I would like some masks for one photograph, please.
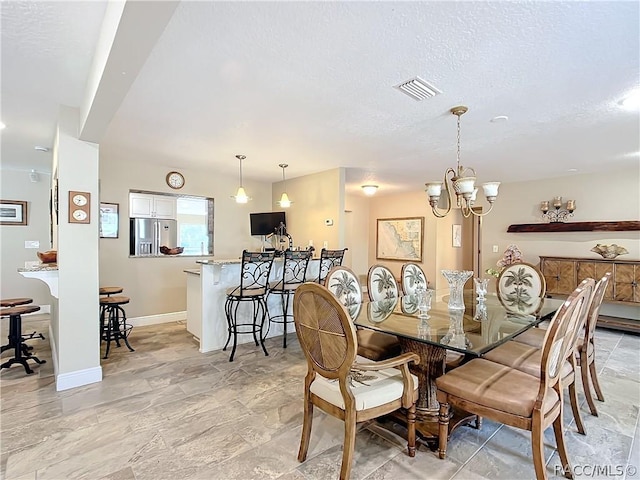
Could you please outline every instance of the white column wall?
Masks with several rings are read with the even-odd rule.
[[[57,162],[59,201],[58,248],[59,282],[59,293],[57,325],[55,329],[57,364],[57,389],[62,390],[102,380],[100,362],[99,315],[98,226],[99,217],[98,166],[98,145],[78,140],[79,113],[77,109],[62,106],[61,110],[54,156]],[[91,196],[90,224],[73,224],[68,222],[69,206],[69,191],[89,192]]]

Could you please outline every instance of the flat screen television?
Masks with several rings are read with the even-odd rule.
[[[273,234],[282,222],[286,227],[286,221],[285,212],[268,212],[266,213],[250,213],[250,225],[251,235],[268,235]]]

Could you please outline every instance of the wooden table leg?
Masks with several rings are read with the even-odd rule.
[[[418,398],[416,406],[416,429],[419,439],[433,450],[437,449],[439,434],[439,413],[440,405],[436,398],[436,379],[445,373],[446,348],[400,337],[399,339],[403,353],[408,352],[416,353],[420,358],[420,365],[410,365],[411,372],[418,377]],[[457,412],[452,409],[449,424],[449,434],[458,426],[469,423],[477,417],[464,412]],[[402,422],[404,416],[399,416],[395,418]]]

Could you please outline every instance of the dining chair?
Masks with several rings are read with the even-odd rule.
[[[429,288],[425,273],[418,264],[412,262],[408,262],[403,265],[401,271],[401,288],[404,295],[414,295],[417,287],[421,286],[425,289]]]
[[[348,311],[351,319],[355,320],[360,313],[362,306],[362,288],[355,273],[349,267],[338,266],[331,269],[325,278],[325,285],[328,289]],[[379,361],[399,355],[401,351],[400,344],[396,336],[363,328],[356,328],[358,355],[375,361]]]
[[[373,362],[357,356],[356,330],[346,309],[326,287],[313,283],[305,283],[297,289],[294,298],[294,318],[297,336],[306,359],[308,368],[304,383],[304,403],[303,424],[298,459],[301,463],[306,460],[310,439],[314,406],[343,421],[345,430],[340,479],[349,479],[355,447],[356,424],[388,414],[402,408],[406,410],[408,456],[415,457],[416,430],[415,425],[418,379],[408,371],[409,362],[419,363],[419,357],[414,353],[408,353],[380,362]]]
[[[514,368],[481,358],[474,359],[436,379],[437,399],[440,403],[439,420],[439,458],[446,458],[449,428],[450,408],[457,407],[467,412],[485,417],[504,424],[530,431],[531,435],[534,468],[537,480],[546,480],[544,445],[544,431],[549,425],[553,425],[556,442],[565,477],[572,478],[572,471],[565,444],[563,424],[563,391],[560,381],[563,369],[575,344],[575,338],[586,313],[595,282],[589,279],[580,284],[556,313],[547,332],[538,368],[540,373],[535,377]]]
[[[611,272],[607,272],[598,282],[595,287],[590,304],[583,336],[578,338],[576,347],[582,382],[585,397],[592,415],[598,416],[597,408],[593,399],[589,382],[590,378],[598,400],[604,402],[604,397],[597,376],[597,369],[595,363],[595,331],[601,305],[611,276]],[[541,328],[530,329],[515,337],[514,341],[522,343],[533,347],[540,348],[543,343],[546,330]]]
[[[399,289],[398,284],[390,269],[380,264],[371,265],[367,275],[367,288],[370,301],[377,301],[397,297],[399,296]]]
[[[228,338],[223,348],[224,352],[233,336],[233,344],[229,361],[232,362],[236,351],[238,334],[252,333],[256,346],[261,345],[265,356],[269,356],[264,343],[263,329],[266,317],[267,307],[265,297],[267,292],[270,273],[275,255],[275,251],[255,252],[244,250],[242,256],[240,275],[240,285],[226,290],[225,312],[228,326]],[[251,303],[252,313],[250,322],[243,322],[238,316],[239,305]]]
[[[330,250],[323,248],[320,254],[320,260],[318,276],[317,280],[319,284],[324,284],[326,276],[331,269],[336,266],[340,266],[343,260],[345,252],[348,248],[334,250]]]
[[[522,315],[536,314],[542,306],[542,300],[546,292],[546,282],[540,270],[533,265],[526,263],[517,263],[507,266],[500,274],[496,283],[498,298],[507,311],[517,314]]]
[[[270,283],[268,295],[275,295],[280,297],[281,313],[275,314],[268,310],[269,322],[283,325],[283,348],[287,347],[287,323],[293,323],[293,317],[289,308],[293,295],[298,287],[305,282],[305,278],[308,266],[313,252],[310,250],[294,251],[290,250],[285,250],[284,254],[281,278],[277,281]]]

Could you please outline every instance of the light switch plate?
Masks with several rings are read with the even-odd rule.
[[[498,245],[493,245],[492,251],[494,252],[492,253],[498,253],[499,249]]]
[[[24,248],[29,249],[35,249],[39,248],[39,241],[25,241],[24,244]]]

